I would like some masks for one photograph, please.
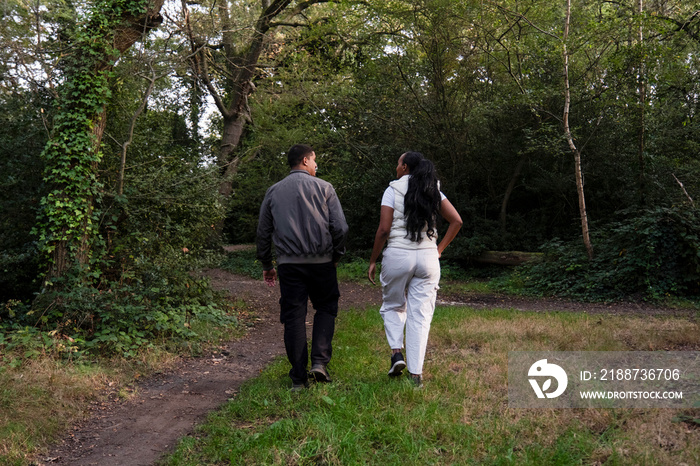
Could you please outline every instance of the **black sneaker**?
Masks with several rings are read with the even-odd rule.
[[[392,355],[391,360],[391,367],[388,373],[389,377],[395,377],[401,375],[402,371],[406,368],[406,364],[403,356],[401,352],[399,352]]]
[[[325,382],[323,383],[331,382],[330,376],[326,368],[323,364],[313,364],[310,371],[310,376],[317,382]]]

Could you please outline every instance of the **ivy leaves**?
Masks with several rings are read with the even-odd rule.
[[[130,17],[137,16],[146,10],[148,0],[102,0],[95,3],[86,16],[69,34],[70,51],[62,63],[65,79],[58,96],[54,132],[42,154],[45,165],[44,182],[52,188],[41,202],[42,212],[35,231],[38,235],[43,258],[49,270],[48,278],[62,276],[69,267],[76,264],[89,271],[93,244],[96,238],[98,220],[93,203],[102,189],[97,174],[97,166],[102,156],[99,146],[104,127],[105,107],[110,97],[109,80],[112,75],[110,68],[119,53],[114,47],[116,30]]]

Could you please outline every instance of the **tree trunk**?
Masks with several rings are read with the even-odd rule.
[[[232,191],[232,179],[238,169],[239,158],[233,155],[238,147],[246,124],[251,121],[251,117],[248,99],[254,88],[252,81],[262,52],[265,35],[269,28],[270,19],[265,17],[263,13],[256,26],[253,38],[249,46],[249,50],[243,67],[235,66],[233,61],[229,59],[229,70],[236,78],[233,86],[235,90],[230,104],[224,115],[224,126],[220,151],[219,162],[222,172],[222,177],[219,192],[227,200]]]
[[[222,176],[219,188],[219,193],[224,199],[228,199],[232,192],[233,178],[237,172],[240,164],[240,158],[234,155],[239,144],[246,124],[245,118],[239,116],[232,118],[225,118],[221,145],[220,148],[219,163],[220,171]]]
[[[208,65],[210,58],[207,45],[194,35],[186,2],[182,3],[185,19],[185,26],[193,51],[191,65],[194,73],[207,89],[223,118],[222,136],[217,161],[221,175],[219,193],[225,200],[231,195],[233,178],[240,164],[240,158],[235,155],[246,125],[251,119],[248,98],[255,88],[252,82],[263,48],[263,43],[272,18],[269,6],[263,10],[254,27],[255,31],[247,48],[247,53],[241,57],[236,56],[235,37],[231,34],[230,13],[225,2],[219,5],[219,16],[222,21],[222,46],[226,56],[225,65],[229,81],[226,86],[230,90],[230,101],[226,103],[213,84]],[[215,234],[220,236],[223,229],[223,219],[215,227]]]
[[[565,136],[569,146],[574,156],[574,166],[580,216],[583,240],[589,260],[593,258],[593,247],[590,240],[587,214],[585,201],[583,176],[581,164],[581,154],[575,143],[570,128],[569,123],[570,101],[571,103],[569,72],[569,56],[567,48],[567,42],[569,35],[569,30],[571,14],[571,0],[567,0],[567,4],[564,31],[563,42],[564,78],[565,84],[565,101],[563,119]]]
[[[106,125],[106,98],[101,95],[101,102],[84,98],[87,102],[83,102],[82,96],[100,96],[105,77],[104,72],[110,70],[118,56],[114,56],[114,50],[121,54],[163,21],[160,13],[164,0],[154,0],[149,3],[139,15],[125,14],[121,17],[109,18],[104,11],[112,11],[109,4],[97,6],[94,19],[82,26],[93,34],[104,26],[104,18],[115,22],[114,28],[103,33],[104,42],[94,41],[87,43],[75,42],[73,56],[66,57],[70,62],[66,69],[66,93],[59,98],[62,103],[57,117],[58,125],[54,136],[47,144],[44,154],[46,161],[45,182],[54,187],[43,201],[45,219],[39,222],[38,228],[45,243],[42,247],[48,256],[47,281],[63,277],[70,268],[76,265],[83,269],[88,269],[91,261],[91,250],[97,227],[92,223],[95,195],[99,188],[97,183],[100,145]],[[90,141],[90,149],[76,150],[76,146],[84,149],[86,139]],[[86,82],[95,83],[96,89],[86,88]],[[80,120],[80,114],[89,119],[88,124]],[[82,89],[77,97],[75,89]],[[86,75],[94,78],[86,81]]]

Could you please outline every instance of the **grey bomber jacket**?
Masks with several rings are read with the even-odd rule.
[[[332,185],[325,181],[315,177],[303,170],[292,170],[289,175],[268,189],[260,209],[257,233],[257,256],[266,271],[273,268],[271,246],[274,242],[278,265],[288,263],[324,263],[332,261],[336,262],[344,254],[348,228],[340,202]]]

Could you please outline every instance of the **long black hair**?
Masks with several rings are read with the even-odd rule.
[[[441,197],[434,165],[419,152],[406,152],[403,156],[403,162],[408,166],[411,176],[408,183],[408,189],[404,198],[404,205],[407,233],[406,237],[415,242],[423,241],[422,232],[427,225],[427,235],[429,239],[437,235],[437,215],[440,207]]]

